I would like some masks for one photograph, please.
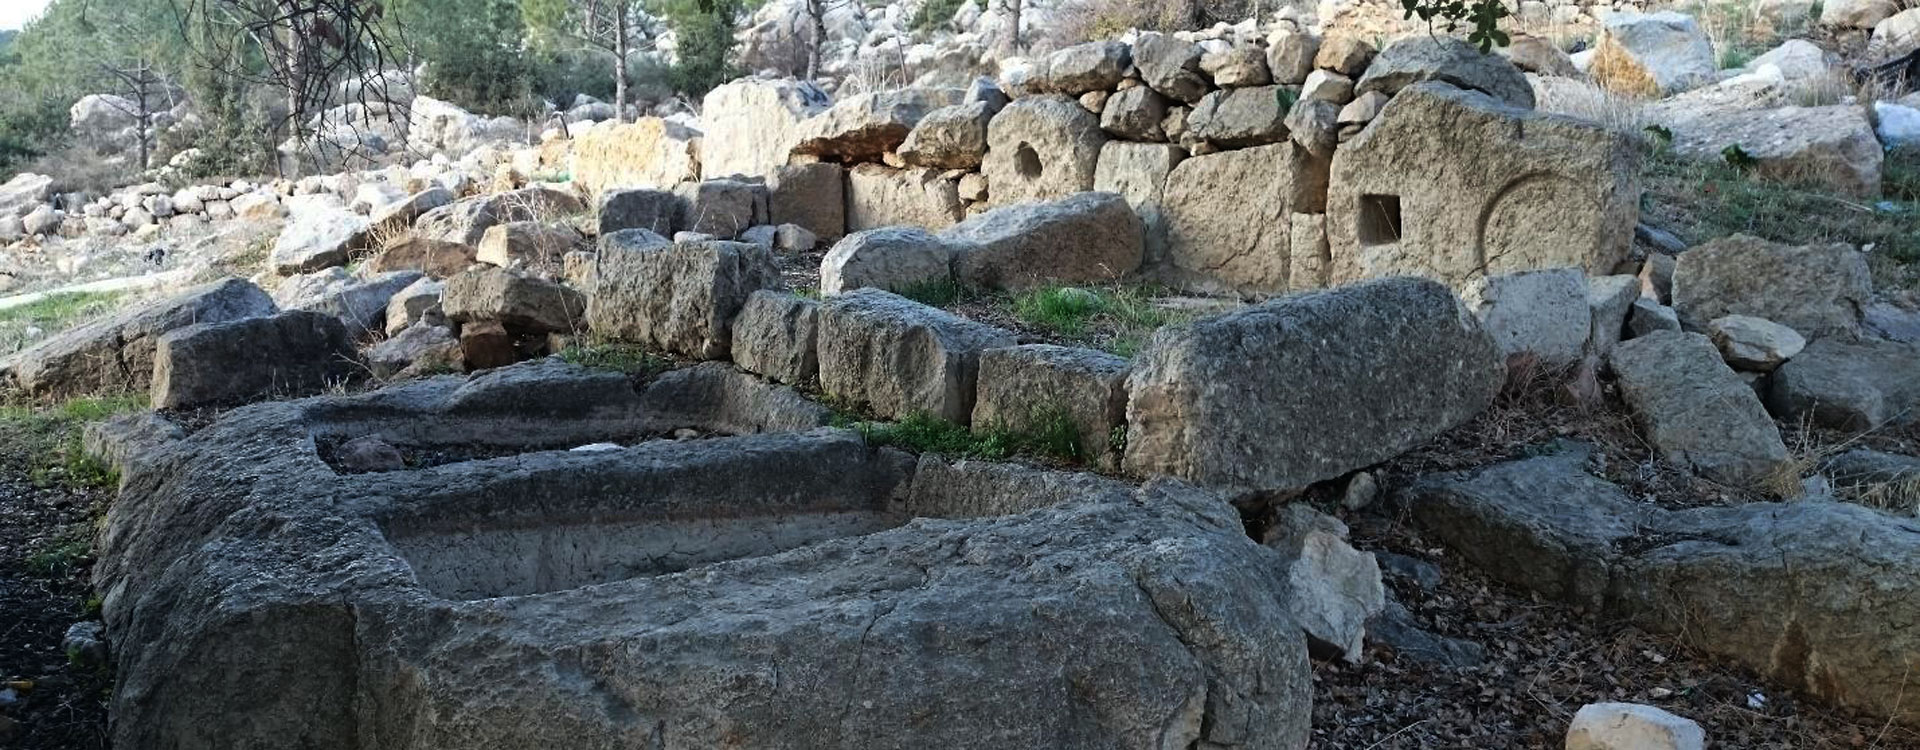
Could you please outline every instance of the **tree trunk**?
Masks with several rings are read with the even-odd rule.
[[[616,39],[614,44],[615,54],[615,92],[616,122],[627,123],[628,77],[627,63],[629,51],[629,17],[623,4],[616,4],[615,12],[618,14],[614,26]]]
[[[286,30],[285,92],[288,111],[287,119],[289,137],[293,140],[295,156],[291,165],[283,166],[283,171],[290,171],[289,177],[299,177],[301,170],[299,154],[307,148],[303,88],[305,83],[306,67],[305,39],[299,28],[291,23]]]
[[[824,20],[825,8],[825,0],[808,0],[807,4],[809,19],[811,23],[811,38],[808,43],[808,58],[806,76],[807,80],[817,80],[819,76],[821,49],[826,39],[826,32]]]

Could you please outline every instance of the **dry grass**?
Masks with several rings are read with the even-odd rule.
[[[1617,93],[1586,80],[1561,79],[1536,89],[1536,107],[1539,111],[1564,115],[1596,123],[1608,129],[1636,139],[1644,138],[1647,124],[1645,99]]]

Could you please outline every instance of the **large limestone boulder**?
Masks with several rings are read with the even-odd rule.
[[[812,381],[818,373],[817,341],[819,302],[783,290],[758,290],[749,296],[732,326],[731,360],[743,370],[785,383],[800,383]]]
[[[795,224],[811,232],[822,241],[831,242],[846,234],[845,175],[841,165],[825,163],[780,166],[774,169],[767,177],[769,221],[775,224]]]
[[[348,331],[336,317],[318,312],[295,310],[274,315],[187,326],[161,336],[155,348],[150,401],[155,409],[229,405],[264,397],[284,398],[310,395],[344,383],[358,373],[358,356]]]
[[[1206,141],[1222,148],[1241,148],[1283,142],[1288,138],[1289,130],[1285,122],[1289,109],[1285,107],[1279,86],[1256,86],[1215,91],[1202,98],[1187,117],[1187,138]]]
[[[1091,91],[1110,90],[1124,78],[1133,64],[1129,45],[1115,41],[1093,41],[1058,50],[1047,57],[1045,88],[1049,91],[1075,96]]]
[[[828,109],[802,122],[797,129],[798,139],[791,153],[847,163],[857,163],[880,160],[882,156],[899,148],[914,128],[929,112],[960,103],[966,92],[961,88],[910,88],[861,94],[838,102]]]
[[[1864,255],[1846,244],[1790,246],[1745,235],[1735,235],[1710,241],[1681,254],[1673,272],[1672,301],[1683,325],[1692,330],[1704,330],[1712,320],[1733,314],[1762,318],[1792,328],[1809,339],[1829,335],[1853,335],[1861,329],[1861,310],[1872,296],[1872,280]]]
[[[1576,267],[1594,275],[1609,274],[1630,250],[1641,196],[1639,147],[1624,136],[1586,122],[1504,106],[1482,94],[1432,83],[1409,86],[1393,98],[1373,123],[1334,154],[1326,207],[1333,282],[1411,273],[1438,279],[1456,287],[1485,274],[1555,267]]]
[[[392,297],[424,276],[420,271],[404,270],[357,276],[340,267],[333,267],[318,272],[285,278],[274,290],[273,297],[282,309],[320,311],[338,318],[356,338],[385,330],[385,314]]]
[[[602,191],[596,207],[596,215],[600,236],[606,236],[623,230],[642,229],[664,236],[671,236],[677,231],[685,211],[685,198],[668,189],[628,188],[618,188]]]
[[[988,350],[980,354],[977,396],[971,419],[976,430],[1001,428],[1026,431],[1052,429],[1062,422],[1073,427],[1079,458],[1094,466],[1116,468],[1120,458],[1114,438],[1126,428],[1126,380],[1131,364],[1123,358],[1097,350],[1041,344],[1032,344]]]
[[[937,229],[948,227],[961,220],[965,211],[959,195],[958,181],[939,169],[923,168],[894,169],[880,164],[862,164],[847,171],[845,187],[845,229],[854,232],[890,226],[910,226]]]
[[[1178,162],[1167,178],[1160,214],[1166,225],[1166,266],[1155,270],[1179,286],[1208,291],[1229,291],[1247,294],[1286,291],[1289,277],[1291,216],[1319,211],[1326,184],[1326,164],[1289,142],[1193,157]]]
[[[1525,76],[1505,58],[1480,52],[1478,48],[1459,38],[1422,32],[1397,39],[1378,52],[1354,86],[1355,96],[1377,91],[1391,96],[1416,83],[1435,81],[1486,94],[1507,106],[1519,109],[1532,109],[1534,105],[1533,91]]]
[[[431,278],[443,279],[464,270],[476,261],[477,248],[462,243],[434,240],[407,235],[396,238],[367,260],[366,267],[373,274],[407,270],[421,271]]]
[[[1607,361],[1617,378],[1622,396],[1660,458],[1688,468],[1714,481],[1752,488],[1776,487],[1791,467],[1788,453],[1777,427],[1750,386],[1725,363],[1708,337],[1695,333],[1657,332],[1624,341],[1613,349]]]
[[[297,211],[276,238],[269,261],[275,272],[284,276],[311,272],[346,264],[350,252],[365,246],[370,226],[366,218],[346,209],[329,207]]]
[[[979,288],[1020,289],[1055,283],[1102,283],[1129,278],[1139,269],[1143,253],[1144,226],[1125,199],[1117,194],[1088,192],[1049,202],[1007,206],[982,213],[939,234],[940,238],[952,248],[955,277],[963,284]]]
[[[1197,45],[1170,35],[1153,32],[1143,32],[1137,37],[1132,48],[1133,62],[1146,86],[1165,97],[1190,104],[1197,102],[1206,94],[1210,87],[1200,68],[1201,48]]]
[[[422,213],[415,223],[415,233],[423,238],[478,246],[487,229],[499,223],[519,221],[546,221],[559,219],[583,212],[586,206],[575,195],[544,187],[530,187],[521,189],[463,199]]]
[[[1853,197],[1875,197],[1881,193],[1883,150],[1867,110],[1854,104],[1812,107],[1789,106],[1762,110],[1705,109],[1661,122],[1673,135],[1672,148],[1676,154],[1696,161],[1725,162],[1728,149],[1737,146],[1751,161],[1749,172],[1761,178],[1793,183],[1814,183]]]
[[[1920,422],[1920,345],[1880,341],[1850,342],[1830,337],[1813,341],[1772,374],[1767,404],[1777,417],[1793,424],[1808,424],[1853,432],[1864,432]]]
[[[1649,750],[1705,750],[1705,732],[1697,723],[1652,706],[1626,703],[1597,703],[1584,706],[1577,712],[1569,726],[1565,750],[1626,750],[1630,748]]]
[[[987,150],[987,128],[995,112],[985,101],[953,105],[931,111],[921,118],[899,147],[899,157],[909,165],[943,169],[973,169],[978,167]]]
[[[148,303],[70,330],[0,360],[0,378],[31,397],[62,399],[105,392],[144,391],[150,387],[155,349],[159,338],[168,332],[197,323],[212,323],[269,315],[279,311],[271,297],[254,285],[241,279],[228,279],[194,288],[171,297]]]
[[[562,256],[581,242],[581,235],[570,224],[530,221],[497,224],[489,228],[476,249],[475,258],[481,262],[503,267],[524,266],[557,266]]]
[[[26,172],[22,172],[0,186],[0,216],[24,216],[48,202],[52,196],[53,177]]]
[[[420,215],[428,211],[452,203],[456,198],[453,192],[443,187],[433,187],[406,196],[400,200],[374,207],[370,210],[368,222],[370,226],[369,233],[374,236],[385,237],[395,237],[412,227]]]
[[[701,119],[704,135],[700,156],[703,177],[722,177],[731,175],[762,176],[787,163],[793,148],[799,141],[801,122],[828,107],[831,99],[813,83],[791,79],[775,80],[747,78],[719,86],[708,92],[702,100]]]
[[[571,179],[593,196],[600,196],[609,190],[621,188],[663,188],[701,178],[702,134],[685,123],[646,116],[631,123],[608,121],[594,126],[574,139],[569,157]]]
[[[825,295],[835,295],[866,287],[898,292],[934,284],[950,283],[953,277],[952,264],[954,249],[939,237],[917,227],[885,227],[856,232],[842,239],[829,250],[821,264],[821,292]]]
[[[1171,475],[1234,493],[1293,490],[1383,461],[1468,421],[1489,405],[1503,383],[1505,366],[1497,346],[1445,287],[1428,280],[1402,278],[1371,281],[1332,290],[1297,294],[1179,328],[1162,329],[1138,359],[1130,380],[1125,467],[1136,475]]]
[[[1914,597],[1920,593],[1920,546],[1909,522],[1857,505],[1817,499],[1785,503],[1754,502],[1668,512],[1586,472],[1584,450],[1425,478],[1406,493],[1410,514],[1426,535],[1503,581],[1680,638],[1692,647],[1733,660],[1786,687],[1818,700],[1909,724],[1920,723],[1920,712],[1898,696],[1912,678],[1906,660],[1920,649],[1920,638],[1899,624],[1920,616]]]
[[[1607,16],[1588,72],[1597,83],[1616,92],[1654,98],[1669,96],[1712,81],[1718,68],[1711,40],[1691,15],[1671,11],[1647,14],[1628,12],[1613,13]]]
[[[1163,124],[1167,117],[1168,109],[1167,99],[1147,86],[1135,86],[1118,92],[1107,99],[1101,114],[1101,126],[1104,131],[1118,138],[1133,141],[1144,141],[1153,142],[1166,140]]]
[[[585,329],[586,300],[581,293],[562,285],[502,268],[478,267],[447,279],[441,295],[441,308],[445,316],[455,322],[496,321],[514,335],[572,334]]]
[[[896,419],[920,413],[966,425],[974,409],[980,352],[1018,343],[1013,333],[948,313],[878,289],[865,288],[830,297],[821,308],[818,347],[820,384],[824,391],[878,417]]]
[[[1167,232],[1164,211],[1164,197],[1169,175],[1187,155],[1183,149],[1169,144],[1135,143],[1110,140],[1102,149],[1095,176],[1095,191],[1119,194],[1125,197],[1144,226],[1143,267],[1151,271],[1164,267],[1167,255]]]
[[[592,330],[603,337],[629,341],[696,358],[714,359],[727,357],[731,346],[731,327],[734,319],[753,291],[781,286],[780,274],[770,251],[757,245],[721,241],[680,242],[666,247],[629,248],[604,245],[600,251],[598,279],[586,313]]]
[[[767,223],[767,189],[760,183],[719,179],[677,185],[674,192],[680,199],[681,216],[675,222],[676,229],[723,239],[732,239],[749,228]]]
[[[1580,269],[1561,268],[1493,275],[1473,280],[1462,293],[1463,301],[1508,357],[1526,355],[1549,367],[1562,367],[1580,361],[1590,337],[1593,313],[1588,301],[1588,284]]]
[[[1045,96],[1019,99],[996,114],[988,127],[988,150],[980,171],[988,179],[991,201],[996,205],[1051,199],[1092,189],[1100,149],[1106,141],[1098,117],[1067,97]]]

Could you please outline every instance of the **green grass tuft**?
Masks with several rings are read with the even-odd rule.
[[[1648,159],[1648,215],[1653,222],[1674,231],[1691,245],[1735,233],[1745,233],[1788,244],[1839,242],[1874,246],[1874,254],[1906,265],[1920,260],[1920,152],[1890,152],[1883,166],[1883,198],[1878,200],[1838,197],[1829,188],[1754,178],[1729,164],[1692,162],[1665,153]]]
[[[965,458],[1000,460],[1019,455],[1038,457],[1073,463],[1084,461],[1078,429],[1065,413],[1049,410],[1035,415],[1030,427],[1015,429],[1000,425],[990,425],[978,431],[925,413],[915,413],[895,422],[861,422],[851,425],[869,444],[882,447],[894,447],[913,452]]]
[[[969,300],[976,296],[975,292],[957,280],[950,278],[923,281],[911,284],[894,291],[898,295],[929,306],[942,307]]]
[[[1014,314],[1027,324],[1049,329],[1064,335],[1073,336],[1083,333],[1089,320],[1096,315],[1108,311],[1111,305],[1107,297],[1092,291],[1076,287],[1053,287],[1033,290],[1017,296],[1013,302]]]
[[[42,339],[109,312],[122,295],[114,292],[69,292],[53,294],[34,302],[0,310],[0,353],[16,351]]]
[[[91,556],[92,548],[91,541],[80,534],[69,533],[63,535],[46,546],[29,555],[24,562],[29,571],[44,577],[57,577],[65,574],[86,561]]]
[[[644,377],[652,377],[672,368],[672,363],[668,360],[658,356],[637,345],[617,343],[576,344],[562,351],[559,356],[564,361],[591,369],[614,371]]]

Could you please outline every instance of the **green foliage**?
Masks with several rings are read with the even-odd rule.
[[[932,32],[949,22],[966,0],[927,0],[914,15],[911,21],[911,28],[917,31]]]
[[[29,457],[28,475],[35,485],[43,488],[98,489],[113,487],[119,483],[118,472],[85,452],[81,440],[81,428],[84,424],[145,407],[145,399],[133,394],[72,399],[52,405],[12,405],[0,407],[0,427],[8,441],[0,447]]]
[[[1758,164],[1756,160],[1737,143],[1727,145],[1721,152],[1723,159],[1727,165],[1742,172],[1748,171]]]
[[[112,310],[121,294],[109,292],[70,292],[50,295],[35,302],[0,310],[0,353],[15,351],[46,336],[65,330],[79,323]]]
[[[896,422],[860,422],[853,426],[870,445],[896,448],[918,453],[932,453],[944,456],[996,460],[1022,455],[1072,462],[1083,461],[1078,428],[1064,412],[1048,409],[1037,412],[1029,421],[1030,427],[1014,429],[1001,425],[988,425],[976,430],[924,413],[914,413]]]
[[[901,296],[934,307],[943,307],[974,298],[976,293],[955,279],[950,277],[916,282],[894,291]]]
[[[1510,44],[1509,36],[1498,28],[1500,20],[1512,14],[1502,0],[1400,0],[1406,19],[1417,19],[1450,33],[1464,24],[1471,28],[1467,36],[1468,41],[1478,46],[1483,53],[1487,53],[1497,46],[1504,47]]]
[[[664,0],[664,15],[676,33],[678,61],[669,72],[669,81],[675,91],[690,98],[698,98],[713,88],[737,76],[731,57],[735,40],[733,34],[734,19],[742,9],[741,0]]]
[[[596,344],[576,344],[565,349],[559,355],[563,361],[592,369],[615,371],[642,377],[651,377],[672,368],[671,362],[652,353],[637,345],[617,343],[600,343]]]
[[[47,545],[31,554],[24,561],[29,571],[44,577],[54,577],[64,575],[91,557],[91,542],[81,534],[70,533],[57,538]]]
[[[528,110],[535,77],[536,55],[530,53],[524,41],[528,36],[522,5],[514,0],[388,0],[387,21],[402,27],[415,55],[427,62],[422,83],[438,97],[480,112],[523,114]]]
[[[1649,220],[1678,233],[1686,242],[1695,243],[1736,233],[1745,233],[1791,244],[1835,242],[1874,246],[1874,256],[1899,263],[1920,263],[1920,152],[1890,152],[1883,164],[1883,200],[1863,203],[1835,196],[1829,187],[1761,179],[1728,164],[1688,161],[1670,154],[1657,154],[1648,161]]]
[[[1078,335],[1085,330],[1087,321],[1097,314],[1105,312],[1111,307],[1108,298],[1093,291],[1076,287],[1052,287],[1037,289],[1021,294],[1014,299],[1014,313],[1023,321],[1031,325],[1048,328],[1064,335]]]

